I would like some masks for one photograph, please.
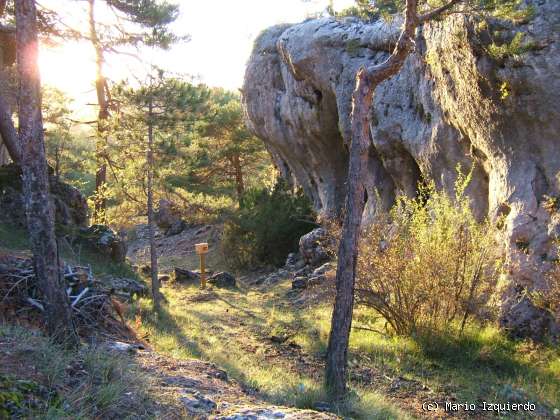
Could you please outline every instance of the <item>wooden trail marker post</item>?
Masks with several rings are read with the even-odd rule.
[[[201,285],[201,289],[205,289],[206,285],[205,259],[206,255],[208,252],[208,243],[198,243],[200,244],[195,244],[195,250],[198,255],[199,255],[200,259],[200,271]]]

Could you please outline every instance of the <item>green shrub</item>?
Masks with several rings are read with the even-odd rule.
[[[529,41],[524,42],[525,36],[524,32],[517,32],[514,36],[509,43],[497,44],[495,42],[489,45],[487,50],[490,57],[497,61],[501,61],[507,58],[521,55],[529,51],[533,50],[535,46],[533,42]]]
[[[401,196],[391,214],[391,224],[386,220],[381,220],[369,228],[362,237],[358,265],[356,296],[358,303],[370,307],[385,319],[390,330],[401,335],[429,334],[436,332],[462,331],[467,322],[478,317],[488,318],[494,316],[489,303],[495,289],[500,270],[500,258],[495,240],[494,229],[489,221],[478,223],[471,211],[468,198],[463,194],[470,177],[460,175],[456,187],[456,196],[452,198],[442,192],[436,191],[432,182],[422,188],[418,198],[412,199]]]
[[[277,265],[284,262],[287,254],[297,249],[299,238],[314,228],[314,214],[309,200],[300,192],[294,193],[290,192],[285,183],[281,180],[272,190],[264,189],[252,190],[244,196],[243,203],[239,210],[225,223],[222,241],[222,251],[227,262],[232,266],[240,268],[251,265],[270,264]]]

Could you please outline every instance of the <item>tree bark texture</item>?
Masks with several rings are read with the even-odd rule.
[[[88,0],[89,6],[89,17],[88,21],[90,34],[90,41],[95,51],[96,61],[96,79],[95,83],[96,93],[99,108],[97,125],[96,158],[96,181],[93,219],[94,223],[107,224],[106,211],[107,201],[105,196],[106,192],[107,166],[105,153],[105,149],[107,140],[107,122],[109,118],[109,101],[107,95],[107,82],[103,70],[105,59],[103,48],[97,32],[95,17],[95,0]]]
[[[23,188],[28,228],[34,259],[34,265],[37,281],[43,295],[48,333],[57,341],[73,348],[80,343],[73,324],[70,306],[63,285],[54,228],[54,206],[50,199],[41,110],[40,83],[38,64],[38,44],[36,22],[36,8],[34,0],[19,0],[15,2],[16,18],[17,64],[20,85],[19,92],[19,137],[21,148],[21,164],[23,175]]]
[[[148,110],[148,145],[146,154],[147,162],[147,206],[148,218],[149,238],[150,250],[152,291],[153,303],[154,309],[159,310],[161,302],[160,285],[158,274],[158,263],[157,248],[155,238],[155,227],[153,201],[154,155],[153,157],[153,101],[150,99]]]
[[[235,177],[236,189],[238,200],[239,205],[241,206],[243,198],[245,192],[245,188],[242,168],[239,154],[234,154],[232,158],[233,168],[234,166]]]
[[[20,146],[16,130],[13,123],[11,115],[12,115],[10,108],[3,98],[0,95],[0,131],[1,141],[0,145],[3,144],[6,148],[9,155],[13,162],[19,164],[20,162]]]
[[[369,113],[375,88],[381,83],[399,72],[414,45],[415,32],[420,20],[417,14],[417,0],[407,0],[404,27],[393,54],[383,63],[358,70],[353,98],[352,121],[352,138],[350,149],[345,218],[338,253],[338,264],[336,276],[336,293],[328,345],[325,378],[326,387],[333,398],[338,399],[344,398],[347,393],[347,359],[354,301],[354,291],[359,237],[365,201],[365,189],[362,182],[371,140],[370,136]]]

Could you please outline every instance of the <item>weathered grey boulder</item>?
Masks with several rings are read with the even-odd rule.
[[[299,249],[305,263],[312,266],[316,266],[329,260],[328,245],[328,239],[327,232],[322,228],[317,228],[301,237],[299,243]]]
[[[308,281],[307,277],[299,276],[300,277],[295,277],[292,282],[292,289],[295,290],[299,290],[307,288],[307,285]]]
[[[200,274],[196,272],[181,268],[175,267],[174,271],[175,275],[175,281],[181,283],[199,283],[200,281]]]
[[[452,193],[459,164],[465,169],[474,167],[473,177],[467,192],[477,217],[505,218],[501,238],[510,270],[503,296],[504,317],[516,303],[515,292],[518,285],[529,291],[545,288],[543,273],[557,257],[555,242],[560,236],[558,211],[545,211],[547,197],[560,197],[560,77],[560,3],[556,0],[525,0],[526,4],[534,8],[536,14],[530,21],[517,24],[492,21],[485,26],[472,17],[457,15],[425,24],[418,30],[415,51],[407,60],[399,74],[377,87],[371,112],[371,147],[365,182],[368,199],[364,217],[367,222],[375,212],[389,210],[398,194],[415,195],[422,175],[434,179],[436,187]],[[324,18],[293,25],[274,26],[259,36],[248,64],[243,91],[249,126],[265,143],[283,175],[301,185],[323,215],[339,215],[344,201],[350,126],[351,98],[357,69],[366,63],[380,63],[388,57],[399,31],[400,20],[367,24],[351,18],[339,20]],[[509,42],[517,32],[524,32],[524,48],[517,53],[499,57],[488,55],[490,42]],[[515,331],[516,319],[509,318],[510,328]],[[536,317],[547,315],[527,307]]]
[[[117,277],[107,275],[99,278],[100,285],[99,286],[109,290],[121,299],[127,301],[131,301],[135,297],[144,297],[149,294],[149,290],[147,286],[141,282],[133,278]]]
[[[193,416],[197,416],[196,418],[200,418],[198,416],[205,417],[217,408],[217,404],[212,400],[203,395],[199,391],[192,392],[188,391],[185,393],[193,395],[181,397],[180,399],[188,413]]]
[[[208,279],[208,283],[214,286],[224,288],[231,288],[236,287],[236,280],[234,276],[229,273],[225,272],[220,272],[213,275]]]

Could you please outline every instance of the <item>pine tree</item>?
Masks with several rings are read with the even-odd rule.
[[[48,332],[57,341],[74,348],[80,343],[74,327],[71,311],[62,282],[61,270],[54,228],[53,204],[50,198],[41,109],[40,81],[38,63],[38,46],[35,0],[17,0],[16,5],[17,66],[20,85],[19,94],[19,141],[21,148],[21,165],[23,173],[23,188],[28,228],[34,259],[35,276],[44,297],[44,305]]]

